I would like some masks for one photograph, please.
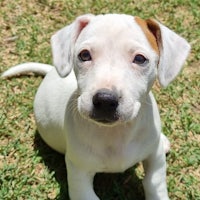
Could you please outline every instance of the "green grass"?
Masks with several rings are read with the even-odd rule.
[[[49,40],[52,34],[60,28],[73,21],[76,16],[86,13],[124,13],[147,18],[151,17],[157,19],[189,40],[192,45],[192,51],[184,69],[179,77],[166,89],[161,89],[155,85],[154,92],[159,105],[163,126],[163,130],[170,140],[172,145],[171,153],[167,157],[168,168],[167,177],[169,195],[172,200],[200,200],[200,100],[199,96],[200,86],[200,32],[199,28],[200,20],[200,0],[171,0],[167,1],[149,0],[126,0],[122,1],[106,0],[68,0],[64,1],[42,0],[33,1],[17,0],[0,0],[0,47],[0,73],[11,66],[22,62],[33,61],[48,63],[52,62]],[[37,133],[33,113],[33,99],[38,86],[42,80],[42,77],[33,76],[23,77],[7,80],[0,80],[0,163],[0,199],[11,200],[23,200],[66,199],[67,193],[67,176],[63,156],[58,154],[45,145]],[[95,179],[95,188],[101,198],[107,200],[121,200],[144,199],[141,180],[144,175],[140,164],[122,174],[111,175],[105,174],[98,175]]]

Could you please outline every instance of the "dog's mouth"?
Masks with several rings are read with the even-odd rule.
[[[98,123],[108,125],[112,125],[118,121],[119,119],[119,115],[117,113],[107,112],[101,111],[103,112],[98,112],[98,113],[94,111],[93,111],[91,115],[90,114],[90,118]]]

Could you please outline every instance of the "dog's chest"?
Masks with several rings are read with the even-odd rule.
[[[71,146],[74,149],[71,149],[74,155],[73,156],[76,160],[75,162],[83,167],[93,171],[100,172],[122,172],[124,171],[138,162],[144,159],[147,154],[149,150],[148,144],[144,150],[145,140],[141,139],[144,137],[134,137],[134,139],[127,138],[125,135],[124,137],[116,133],[106,137],[104,134],[96,136],[92,136],[79,140],[78,141],[76,137],[75,143]],[[130,133],[126,135],[130,135]]]
[[[116,146],[110,146],[102,148],[102,152],[100,152],[100,154],[99,159],[97,156],[97,162],[99,162],[99,168],[104,172],[122,172],[126,170],[128,168],[132,166],[140,160],[140,155],[136,153],[136,149],[137,150],[134,146],[134,142],[133,144],[125,144],[121,143]]]

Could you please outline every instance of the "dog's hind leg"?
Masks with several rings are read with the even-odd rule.
[[[166,154],[170,151],[170,142],[168,138],[162,133],[161,134],[161,138],[163,145],[164,150]]]

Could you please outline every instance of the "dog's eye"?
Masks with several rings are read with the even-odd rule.
[[[88,50],[82,50],[79,54],[78,56],[79,60],[83,62],[90,61],[92,60],[90,53]]]
[[[148,59],[143,56],[144,55],[138,54],[137,54],[134,59],[133,62],[134,63],[140,65],[142,65],[146,63],[147,61],[148,63]]]

